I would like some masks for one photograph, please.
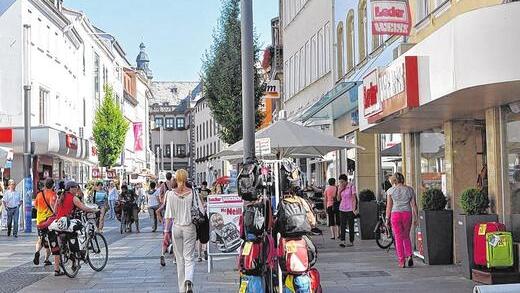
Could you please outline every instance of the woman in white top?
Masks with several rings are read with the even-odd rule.
[[[193,200],[197,200],[197,204],[201,202],[199,198],[194,199],[192,190],[186,186],[187,179],[188,175],[187,171],[183,169],[179,169],[176,173],[175,178],[177,185],[176,189],[171,190],[166,193],[166,201],[165,218],[173,220],[172,234],[174,249],[177,265],[177,269],[179,292],[193,293],[194,256],[196,240],[196,226],[192,223],[191,210]]]

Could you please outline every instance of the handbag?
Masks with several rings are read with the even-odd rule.
[[[191,215],[192,223],[198,228],[205,220],[205,216],[203,212],[202,213],[200,207],[201,205],[199,201],[200,201],[196,192],[193,188],[192,191],[192,196]]]

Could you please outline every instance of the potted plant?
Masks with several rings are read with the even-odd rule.
[[[365,240],[370,239],[375,239],[374,230],[377,223],[377,204],[375,200],[375,196],[374,192],[368,189],[364,189],[359,194],[359,227],[360,235],[361,239]]]
[[[445,209],[447,204],[447,200],[441,189],[427,189],[422,195],[421,199],[422,209],[419,213],[419,224],[424,236],[423,241],[425,263],[432,265],[445,265],[453,263],[453,211]]]
[[[471,274],[474,267],[473,256],[473,236],[474,226],[480,223],[493,222],[498,221],[498,215],[494,214],[488,214],[489,200],[487,193],[475,188],[468,188],[460,195],[460,206],[464,214],[458,215],[456,226],[457,232],[459,239],[458,252],[457,254],[462,263],[463,271],[465,277],[471,280]]]

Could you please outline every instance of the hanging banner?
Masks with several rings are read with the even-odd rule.
[[[243,200],[236,194],[232,194],[226,195],[223,194],[219,195],[209,195],[207,209],[209,220],[209,224],[210,240],[208,244],[208,255],[220,255],[237,254],[242,241],[240,237],[240,219],[243,209]]]
[[[411,22],[410,11],[406,0],[372,0],[371,4],[372,6],[372,35],[403,35],[407,36],[410,35],[411,27]]]
[[[142,151],[143,149],[143,137],[142,139],[143,134],[142,127],[142,123],[140,122],[135,122],[133,123],[134,141],[134,151]]]

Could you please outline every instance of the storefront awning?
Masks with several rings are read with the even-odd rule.
[[[299,120],[303,122],[306,122],[310,120],[323,120],[325,119],[332,120],[336,119],[354,109],[357,108],[358,98],[358,87],[362,82],[341,82],[323,96],[313,105],[302,114]]]

